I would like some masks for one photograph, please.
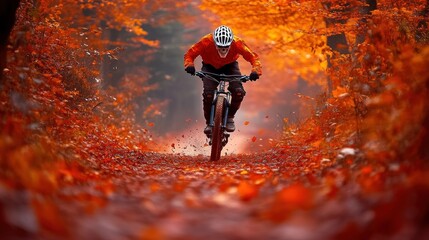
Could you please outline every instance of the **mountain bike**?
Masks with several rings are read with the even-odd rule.
[[[228,113],[231,102],[231,93],[227,90],[226,85],[231,82],[238,81],[245,82],[249,80],[249,76],[241,75],[230,75],[210,73],[210,72],[199,71],[194,74],[202,79],[205,78],[217,82],[218,86],[216,90],[214,90],[214,97],[211,108],[210,116],[210,120],[209,124],[212,128],[211,134],[206,134],[209,139],[209,145],[211,145],[211,151],[210,160],[215,161],[220,159],[222,149],[228,143],[228,139],[230,135],[226,130],[226,128]]]

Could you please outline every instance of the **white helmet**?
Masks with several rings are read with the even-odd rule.
[[[226,47],[230,46],[233,40],[233,35],[232,30],[228,27],[223,25],[215,29],[213,36],[214,41],[217,46],[220,47]]]

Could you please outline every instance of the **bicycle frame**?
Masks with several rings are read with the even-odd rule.
[[[224,89],[226,88],[226,82],[230,82],[237,81],[245,82],[248,80],[248,76],[242,75],[232,75],[218,74],[207,72],[199,71],[201,72],[196,72],[196,75],[202,78],[205,77],[210,80],[217,82],[218,84],[217,90],[214,91],[214,97],[212,103],[210,115],[210,121],[209,125],[213,127],[214,126],[213,121],[215,108],[215,104],[219,95],[224,94],[226,98],[225,112],[222,124],[222,128],[224,129],[226,125],[228,113],[231,101],[231,94],[228,90]]]
[[[224,111],[224,115],[222,123],[222,129],[224,130],[226,126],[229,109],[231,101],[231,94],[226,88],[226,83],[237,81],[245,82],[249,80],[249,77],[244,75],[232,75],[218,74],[207,72],[200,71],[195,74],[203,79],[204,77],[210,80],[214,81],[218,83],[218,87],[214,92],[214,97],[212,103],[210,115],[210,121],[209,125],[213,127],[214,125],[214,117],[215,107],[218,96],[222,94],[225,96],[226,102]]]

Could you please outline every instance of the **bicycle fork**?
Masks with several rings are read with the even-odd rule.
[[[222,129],[224,129],[226,125],[227,121],[227,118],[231,101],[231,93],[227,92],[223,92],[218,94],[217,90],[215,90],[214,95],[215,96],[212,102],[210,116],[210,121],[209,125],[213,127],[214,125],[214,118],[216,105],[217,99],[219,94],[226,94],[226,101],[224,107],[223,119],[222,124]]]
[[[228,143],[228,139],[230,135],[230,134],[224,131],[226,127],[228,114],[230,105],[231,103],[231,93],[229,92],[218,92],[216,89],[214,92],[214,96],[215,96],[212,102],[210,116],[210,122],[209,124],[213,129],[214,125],[214,119],[216,104],[219,94],[223,94],[226,95],[226,100],[224,103],[224,109],[222,123],[221,129],[223,133],[224,138],[222,140],[222,145],[224,146]],[[212,135],[208,136],[210,139],[210,146],[211,144],[211,139]]]

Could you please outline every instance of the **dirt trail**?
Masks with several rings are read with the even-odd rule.
[[[392,201],[393,190],[367,192],[340,168],[333,166],[323,168],[311,162],[301,160],[299,155],[271,152],[223,157],[219,162],[209,162],[207,156],[186,156],[167,154],[128,152],[117,155],[114,159],[105,161],[85,182],[69,184],[54,196],[32,195],[21,192],[12,193],[0,191],[6,209],[5,216],[14,216],[7,221],[6,235],[12,239],[185,239],[339,239],[351,235],[361,239],[380,234],[388,239],[405,239],[414,236],[428,236],[426,232],[420,232],[420,226],[414,222],[420,215],[414,212],[418,207],[425,206],[424,202],[415,201],[418,197],[413,189],[403,189],[400,194],[411,195],[397,203]],[[41,232],[33,209],[43,210],[43,219],[38,221],[45,229]],[[404,210],[393,212],[398,203]],[[402,213],[406,213],[407,221],[398,218]],[[427,188],[420,194],[427,194]],[[398,231],[397,223],[402,224]]]

